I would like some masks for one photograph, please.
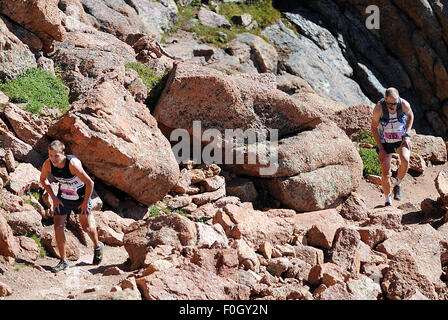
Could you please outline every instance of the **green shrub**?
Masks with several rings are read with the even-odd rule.
[[[365,177],[368,175],[377,175],[381,176],[381,166],[379,160],[378,155],[375,149],[365,148],[359,147],[359,151],[363,164],[363,176]],[[363,130],[355,136],[354,136],[353,140],[360,143],[368,143],[376,147],[376,143],[370,130]]]
[[[176,209],[173,211],[171,211],[177,213],[186,217],[188,217],[190,214],[188,212],[181,209]]]
[[[145,103],[151,111],[151,113],[154,109],[161,95],[163,90],[165,87],[169,74],[169,72],[167,72],[163,74],[158,76],[157,81],[153,87],[149,92],[146,100]]]
[[[189,216],[189,213],[183,210],[179,209],[174,209],[174,210],[167,207],[157,206],[159,205],[154,205],[150,207],[150,211],[148,217],[151,218],[157,217],[163,214],[170,214],[174,212],[184,216],[187,217]]]
[[[274,24],[277,20],[281,19],[281,13],[272,6],[272,0],[252,0],[245,3],[219,3],[219,14],[224,16],[231,24],[231,30],[224,28],[216,28],[204,26],[199,22],[192,26],[191,31],[195,32],[203,42],[212,44],[217,47],[225,49],[228,42],[234,40],[239,33],[248,32],[261,36],[259,33],[262,28]],[[195,18],[200,9],[200,0],[196,3],[186,7],[179,7],[178,16],[178,20],[176,24],[172,26],[170,32],[164,36],[162,42],[168,36],[175,33],[179,29],[183,27],[189,20]],[[258,28],[248,31],[245,27],[234,24],[231,19],[234,15],[241,15],[248,12],[256,22],[257,20]],[[210,3],[208,6],[212,11],[215,5]],[[269,42],[264,36],[261,37]]]
[[[172,33],[176,31],[180,28],[188,21],[195,18],[197,13],[199,10],[199,6],[192,3],[190,6],[180,6],[178,9],[178,19],[176,24],[170,29],[170,33]]]
[[[378,155],[375,149],[361,148],[360,147],[359,151],[363,164],[363,176],[365,177],[368,175],[376,175],[381,176],[381,166],[379,160]]]
[[[31,112],[40,115],[40,111],[44,105],[50,108],[59,108],[64,114],[70,107],[68,94],[68,90],[60,78],[53,76],[50,72],[35,68],[29,69],[20,76],[15,79],[0,85],[0,90],[4,92],[10,99],[14,103],[28,103],[26,109]]]
[[[217,47],[224,49],[226,48],[229,41],[234,40],[237,36],[237,32],[224,28],[215,28],[203,25],[198,22],[193,26],[192,31],[196,33],[206,43],[212,44]]]
[[[258,25],[258,30],[273,24],[278,20],[281,19],[281,12],[274,8],[272,4],[272,0],[259,0],[257,1],[250,1],[247,3],[236,3],[232,2],[224,3],[220,3],[220,7],[219,14],[224,15],[231,23],[231,18],[236,15],[241,15],[245,13],[249,13],[252,16],[253,20],[256,20]],[[234,26],[237,28],[239,26]],[[246,32],[244,28],[244,32]],[[233,22],[232,25],[233,28]]]
[[[147,98],[145,104],[152,110],[155,106],[165,86],[168,76],[168,72],[162,74],[158,74],[147,66],[138,62],[133,63],[126,63],[125,66],[126,68],[134,70],[138,73],[143,82],[147,88]]]
[[[47,256],[47,253],[41,242],[39,237],[35,235],[32,235],[31,237],[36,243],[39,247],[40,253],[40,257],[42,258]]]
[[[159,209],[157,207],[153,206],[151,206],[150,209],[149,218],[151,218],[159,216],[161,214]]]
[[[361,130],[353,139],[354,141],[359,142],[367,143],[371,144],[375,146],[376,144],[371,131],[369,130]]]
[[[131,63],[126,63],[125,66],[126,68],[135,70],[139,75],[143,82],[146,86],[148,89],[148,93],[158,84],[163,77],[163,75],[158,75],[155,71],[150,69],[145,65],[141,63],[137,62],[133,62]]]

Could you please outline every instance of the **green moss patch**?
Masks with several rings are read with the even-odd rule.
[[[0,84],[0,90],[8,96],[13,103],[27,103],[26,110],[39,115],[43,106],[60,109],[64,114],[70,107],[68,94],[68,90],[61,79],[56,77],[52,74],[50,72],[35,68],[29,69],[20,76],[15,79],[2,84]]]

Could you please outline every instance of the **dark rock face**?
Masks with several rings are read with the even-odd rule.
[[[299,14],[284,13],[288,18],[303,26],[305,36],[297,36],[292,30],[288,28],[280,21],[273,25],[266,28],[263,33],[273,43],[280,47],[288,48],[289,52],[288,56],[283,62],[284,69],[289,73],[300,77],[306,80],[314,90],[322,96],[336,101],[346,105],[354,105],[366,103],[371,103],[361,90],[359,86],[352,78],[354,70],[348,63],[344,57],[336,39],[329,31],[310,21],[305,19]]]
[[[296,1],[274,0],[274,6],[284,11],[287,18],[297,29],[300,35],[312,42],[322,49],[320,57],[327,64],[331,63],[324,53],[331,47],[335,45],[341,49],[343,60],[340,65],[346,65],[353,69],[353,73],[338,73],[346,76],[346,80],[351,80],[357,83],[362,91],[374,103],[384,94],[384,88],[394,86],[411,104],[416,118],[414,122],[416,130],[426,134],[446,135],[447,127],[447,119],[445,115],[448,84],[447,59],[448,49],[446,45],[448,24],[448,18],[442,7],[447,5],[446,1],[428,1],[424,0],[406,1],[399,0],[389,1],[346,1],[334,0],[312,1]],[[365,10],[370,4],[379,7],[380,29],[367,29],[366,21],[372,13]],[[312,81],[302,75],[319,94]],[[329,32],[316,32],[319,28]],[[332,36],[335,40],[328,43]]]

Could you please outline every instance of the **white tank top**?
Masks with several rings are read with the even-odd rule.
[[[392,143],[401,142],[403,137],[405,133],[406,128],[405,123],[400,122],[397,118],[397,113],[389,113],[389,122],[385,125],[381,124],[378,128],[378,132],[380,137],[380,141],[383,143]]]

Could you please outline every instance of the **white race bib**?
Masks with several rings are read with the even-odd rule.
[[[73,186],[62,184],[61,185],[60,189],[61,193],[61,198],[69,200],[78,200],[79,198],[78,194],[77,193],[77,188]]]
[[[386,142],[389,143],[401,142],[402,140],[402,133],[401,131],[393,130],[387,130],[387,128],[384,132],[384,137]]]
[[[75,177],[67,179],[61,178],[56,178],[56,180],[58,180],[60,184],[60,193],[61,198],[68,200],[78,200],[79,196],[77,191],[85,185],[77,176],[73,176]]]

